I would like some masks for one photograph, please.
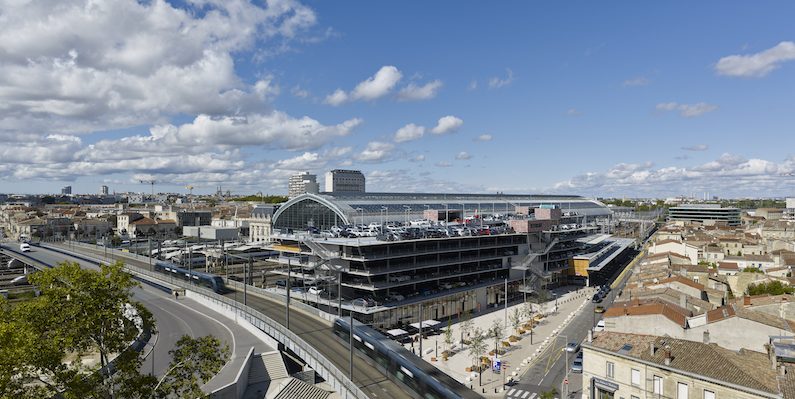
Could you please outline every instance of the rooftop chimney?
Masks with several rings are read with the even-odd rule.
[[[668,345],[667,344],[664,348],[665,352],[665,360],[664,358],[665,365],[670,365],[672,360],[671,349],[672,348]]]
[[[703,343],[705,344],[709,344],[710,342],[710,334],[708,330],[707,330],[703,332]]]
[[[656,348],[655,349],[655,344],[654,342],[650,342],[649,349],[650,347],[650,356],[654,356]]]

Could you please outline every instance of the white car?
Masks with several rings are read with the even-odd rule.
[[[31,250],[30,245],[31,244],[25,243],[24,242],[20,244],[20,251],[23,252],[28,252]]]
[[[600,320],[594,329],[595,332],[600,332],[605,330],[605,324],[604,320]]]
[[[324,291],[322,288],[314,286],[313,286],[308,289],[308,293],[314,295],[320,295]]]

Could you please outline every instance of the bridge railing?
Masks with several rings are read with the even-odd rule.
[[[337,391],[344,398],[353,398],[368,399],[367,395],[351,381],[349,377],[322,354],[297,335],[284,326],[255,309],[229,298],[217,294],[210,290],[178,280],[165,279],[162,274],[131,265],[125,264],[127,270],[136,274],[145,276],[186,289],[204,297],[204,299],[222,308],[234,313],[239,317],[247,321],[287,347],[301,358]],[[108,252],[120,257],[134,258],[146,263],[150,258],[107,248]],[[106,248],[89,244],[71,242],[68,246],[105,251]],[[94,256],[89,256],[95,261],[100,260]]]

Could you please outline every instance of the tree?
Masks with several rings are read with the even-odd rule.
[[[464,312],[462,315],[460,325],[461,339],[463,345],[465,335],[468,339],[469,338],[474,328],[474,323],[471,317],[469,312]]]
[[[161,388],[164,393],[174,394],[178,397],[193,398],[206,396],[200,386],[210,380],[226,362],[230,354],[229,345],[222,345],[216,337],[206,336],[194,339],[186,335],[178,340],[174,349],[169,352],[172,356],[172,360],[166,373],[154,389],[156,393],[161,393]]]
[[[447,350],[449,351],[453,342],[452,331],[452,325],[451,320],[448,316],[448,320],[447,327],[444,333],[444,342],[447,346]]]
[[[151,314],[140,304],[132,300],[132,288],[139,285],[130,275],[123,271],[123,262],[118,262],[111,265],[101,265],[99,272],[80,268],[80,264],[66,262],[54,268],[44,270],[30,276],[31,283],[43,289],[43,296],[54,309],[58,309],[55,322],[59,325],[57,330],[73,352],[86,353],[93,350],[99,352],[101,369],[107,367],[112,354],[123,352],[140,332],[131,313],[136,313],[147,326],[152,323]],[[109,380],[104,380],[105,387],[111,395],[114,389]]]
[[[499,344],[501,340],[504,330],[503,324],[499,319],[495,319],[492,324],[488,331],[487,335],[494,340],[495,346],[495,355],[499,353]]]
[[[514,330],[518,331],[522,321],[522,310],[518,308],[515,308],[511,313],[510,317],[509,318],[511,325],[512,326]]]
[[[775,295],[790,294],[795,293],[795,288],[783,284],[781,281],[775,280],[766,283],[762,282],[763,283],[753,284],[749,285],[747,289],[747,294],[752,296],[757,295],[765,295],[763,294]]]
[[[484,332],[479,328],[475,328],[471,333],[470,337],[470,341],[469,354],[475,363],[475,364],[480,372],[480,359],[481,355],[485,352],[486,348],[486,344]]]
[[[174,357],[169,374],[159,384],[155,377],[141,374],[141,358],[137,352],[128,349],[128,345],[139,335],[139,328],[154,330],[153,318],[146,308],[132,300],[131,288],[138,284],[130,275],[124,272],[120,263],[101,267],[99,271],[81,269],[77,263],[65,263],[30,276],[30,281],[42,290],[42,296],[12,306],[0,298],[0,369],[0,398],[29,398],[60,397],[64,399],[93,398],[128,398],[132,399],[206,396],[199,389],[200,383],[206,382],[222,367],[229,355],[229,349],[212,337],[205,337],[194,340],[184,336],[171,353]],[[85,355],[99,353],[100,366],[85,366],[82,361]],[[112,374],[104,371],[114,356]]]
[[[551,389],[551,390],[543,392],[540,394],[539,399],[551,399],[555,398],[558,394],[558,391],[554,388]]]

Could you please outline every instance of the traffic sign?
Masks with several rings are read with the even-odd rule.
[[[569,379],[564,379],[564,384],[568,385],[567,384],[569,383],[568,380]]]

